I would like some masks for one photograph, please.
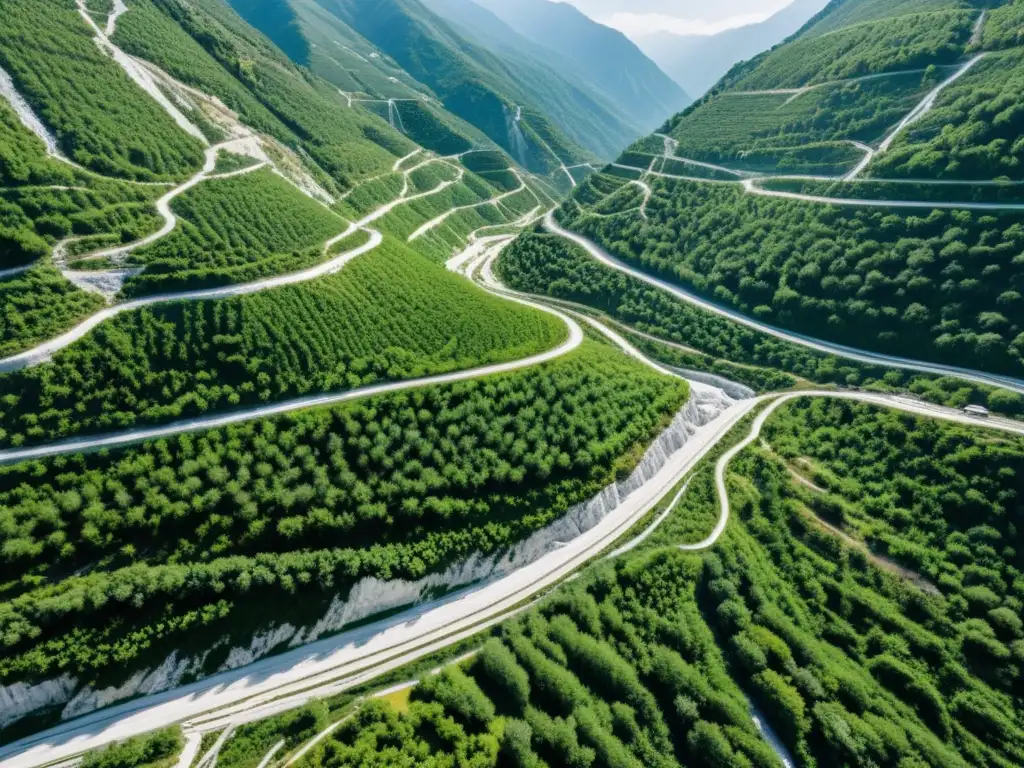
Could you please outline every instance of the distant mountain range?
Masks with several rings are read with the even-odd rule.
[[[795,33],[828,4],[828,0],[796,0],[790,5],[762,22],[732,29],[713,35],[679,35],[667,32],[661,32],[637,38],[640,48],[686,91],[694,98],[699,98],[736,63],[750,58],[776,45]]]
[[[527,168],[544,173],[569,165],[607,159],[691,102],[682,89],[622,34],[594,22],[569,6],[534,0],[512,10],[488,0],[228,0],[235,9],[294,58],[349,95],[382,99],[381,112],[414,141],[443,153],[454,153],[469,139],[476,143],[486,136]]]

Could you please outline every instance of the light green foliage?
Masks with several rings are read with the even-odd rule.
[[[957,179],[990,179],[1008,177],[1019,181],[1024,177],[1024,50],[1014,50],[989,54],[967,73],[944,91],[932,111],[897,139],[890,151],[873,162],[870,171],[874,175],[888,177]]]
[[[117,316],[54,357],[53,363],[1,377],[3,442],[12,443],[52,439],[85,431],[113,430],[134,424],[154,423],[320,391],[341,390],[390,379],[412,378],[524,357],[557,345],[565,336],[565,326],[556,318],[486,294],[390,240],[381,248],[352,262],[341,272],[314,282],[227,300],[160,305]],[[34,300],[30,294],[19,299],[25,307]]]
[[[323,246],[327,240],[345,230],[347,223],[339,216],[303,193],[269,169],[261,169],[248,174],[204,181],[173,201],[172,208],[179,217],[178,225],[171,234],[132,253],[129,259],[145,267],[145,272],[126,281],[124,293],[132,296],[153,293],[172,293],[187,289],[253,281],[265,277],[299,270],[324,259]]]
[[[0,608],[0,635],[6,644],[0,670],[2,683],[68,672],[77,676],[131,669],[186,642],[200,649],[230,631],[249,638],[264,615],[280,624],[283,605],[289,621],[303,622],[322,616],[332,597],[363,577],[417,579],[476,552],[491,553],[524,538],[633,468],[642,451],[688,397],[685,382],[668,380],[592,341],[579,351],[546,365],[495,377],[377,397],[363,401],[154,442],[109,455],[93,454],[0,469],[0,527],[6,532],[1,572],[6,588]]]
[[[201,144],[178,127],[153,99],[129,79],[117,63],[103,53],[92,40],[93,33],[77,11],[73,0],[11,0],[4,8],[4,23],[0,29],[0,63],[11,75],[22,94],[45,123],[53,129],[67,155],[88,168],[104,174],[145,180],[179,178],[198,169],[202,162]]]
[[[723,81],[724,85],[743,90],[799,87],[874,74],[952,63],[962,56],[969,40],[977,13],[965,9],[905,15],[852,25],[818,36],[805,36],[736,68]]]
[[[1012,0],[990,11],[983,30],[982,47],[986,49],[998,49],[1016,47],[1024,44],[1024,3],[1019,0]]]
[[[680,143],[678,154],[695,159],[740,160],[740,154],[748,150],[799,146],[807,143],[848,139],[870,143],[879,139],[919,102],[924,92],[935,85],[934,79],[926,79],[921,72],[815,88],[799,94],[791,93],[743,95],[726,91],[702,101],[699,107],[686,111],[670,122],[671,133]]]
[[[713,185],[682,181],[655,180],[646,220],[639,217],[588,218],[567,205],[562,214],[567,225],[592,238],[619,257],[775,325],[863,348],[991,370],[1020,372],[1024,317],[1012,291],[1024,279],[1018,257],[1024,247],[1024,220],[1019,212],[921,211],[838,207],[745,194],[738,185]]]

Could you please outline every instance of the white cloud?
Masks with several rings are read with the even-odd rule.
[[[630,36],[642,36],[658,32],[668,32],[679,35],[713,35],[726,30],[759,22],[771,16],[773,11],[742,14],[716,19],[681,17],[655,13],[638,14],[629,12],[619,12],[605,18],[598,18],[599,22],[615,28]]]

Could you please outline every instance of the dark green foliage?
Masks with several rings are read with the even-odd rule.
[[[182,750],[184,743],[180,726],[173,726],[165,729],[117,743],[98,751],[87,754],[81,762],[82,768],[141,768],[159,763],[175,756]]]
[[[777,768],[779,761],[759,736],[749,716],[743,694],[724,672],[724,661],[707,626],[701,621],[692,590],[701,567],[699,558],[673,551],[604,565],[522,617],[507,624],[467,666],[470,676],[481,685],[477,690],[460,671],[450,670],[421,684],[412,697],[443,704],[443,714],[459,723],[467,734],[503,733],[497,765],[503,768],[641,768],[712,767]],[[503,680],[526,675],[529,704],[515,720],[503,716],[507,687],[491,688],[498,666]],[[375,765],[397,746],[408,749],[416,742],[411,733],[407,741],[394,744],[376,743],[376,752],[365,753],[366,765]],[[421,703],[414,702],[411,714],[403,719],[415,728]],[[313,764],[331,766],[329,747]],[[458,755],[457,747],[443,738],[449,755]],[[492,701],[478,701],[480,688]]]
[[[166,653],[186,640],[246,621],[246,609],[261,604],[285,605],[298,588],[312,611],[363,576],[416,579],[475,552],[490,552],[522,539],[628,471],[686,397],[686,384],[667,380],[589,341],[581,351],[545,366],[486,379],[378,397],[348,405],[149,443],[112,455],[94,454],[10,467],[0,471],[0,525],[6,534],[2,570],[5,602],[0,607],[0,634],[6,646],[0,676],[4,682],[69,671],[77,675],[138,664],[143,653]]]
[[[983,31],[982,46],[986,49],[998,49],[1016,47],[1024,44],[1024,3],[1019,0],[1013,0],[1005,3],[1000,7],[990,11]]]
[[[37,266],[28,271],[0,281],[0,357],[18,352],[59,334],[104,305],[103,298],[77,289],[50,266]]]
[[[730,500],[740,520],[707,558],[698,593],[701,610],[718,635],[738,677],[803,765],[829,765],[840,755],[851,764],[894,764],[901,759],[928,766],[1012,766],[1024,756],[1024,732],[1015,721],[1021,696],[1017,664],[984,617],[993,619],[1005,639],[1016,634],[1016,623],[992,612],[991,596],[971,598],[980,586],[1011,610],[1019,610],[1019,558],[1014,547],[1000,547],[1000,538],[1017,529],[1013,513],[1024,444],[955,426],[851,404],[812,399],[785,406],[768,422],[762,447],[744,452],[730,470]],[[816,520],[831,500],[845,509],[846,542]],[[825,495],[793,481],[782,461],[810,475]],[[692,487],[705,504],[714,504],[709,485]]]
[[[457,666],[449,666],[438,674],[430,676],[420,682],[414,690],[413,696],[417,700],[437,702],[443,706],[446,712],[467,728],[484,728],[495,715],[495,707],[474,681]]]
[[[390,240],[377,250],[350,263],[338,274],[310,283],[226,300],[164,304],[118,316],[55,356],[52,363],[0,377],[3,442],[13,444],[52,439],[85,431],[114,430],[135,424],[156,423],[249,404],[278,400],[314,392],[343,390],[389,379],[411,378],[523,357],[553,347],[566,336],[563,323],[555,318],[485,294]],[[47,275],[55,292],[68,286],[51,271],[40,268],[0,285],[37,287],[29,291],[12,291],[11,338],[25,339],[38,326],[42,319],[53,317],[53,302],[42,303],[38,280],[26,283],[32,275]],[[98,302],[92,295],[74,292],[59,306],[69,306],[68,300]],[[35,303],[41,304],[34,314],[26,311]]]
[[[256,768],[267,753],[277,743],[282,740],[286,743],[278,757],[298,747],[322,731],[329,723],[328,709],[322,701],[316,701],[272,718],[240,726],[224,744],[217,758],[217,765],[223,768]]]
[[[128,78],[119,65],[101,51],[92,39],[93,33],[75,8],[74,0],[12,0],[4,6],[4,23],[0,29],[0,63],[10,74],[22,94],[45,123],[52,128],[67,155],[88,168],[107,175],[141,179],[179,178],[198,169],[203,162],[200,142],[180,129],[152,98]]]
[[[485,644],[476,658],[474,668],[478,683],[487,690],[501,711],[510,711],[521,716],[525,711],[530,701],[530,690],[529,675],[518,663],[513,653],[503,644],[494,639]]]
[[[853,209],[748,195],[739,186],[656,180],[646,220],[639,217],[589,218],[568,205],[562,215],[566,224],[597,241],[617,256],[769,323],[856,347],[1001,372],[1020,373],[1024,306],[1016,301],[1017,283],[1024,280],[1019,257],[1024,247],[1024,217],[1020,214],[965,211],[896,212],[883,209]]]

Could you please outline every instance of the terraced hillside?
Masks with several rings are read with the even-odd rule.
[[[1020,479],[1024,454],[1024,324],[1020,315],[1024,214],[1015,87],[1017,2],[835,0],[789,42],[737,67],[708,96],[595,174],[570,125],[604,142],[612,135],[584,113],[561,72],[541,72],[486,49],[412,0],[15,0],[0,42],[0,756],[4,768],[267,768],[360,766],[654,768],[788,767],[1015,768],[1024,762],[1024,719]],[[468,119],[467,103],[505,134]],[[617,80],[618,99],[637,93]]]
[[[1019,258],[1024,212],[1019,195],[1024,169],[1016,155],[1024,143],[1016,86],[1021,50],[999,35],[1017,4],[866,2],[834,2],[788,42],[734,68],[702,101],[668,121],[662,132],[637,143],[604,173],[628,179],[634,192],[627,194],[615,179],[590,179],[557,216],[563,225],[591,239],[627,265],[665,279],[765,327],[877,353],[1021,377],[1024,316],[1018,298],[1024,285]]]
[[[221,0],[18,1],[0,38],[0,300],[1,462],[13,495],[0,502],[3,741],[133,696],[238,667],[280,649],[263,639],[286,625],[307,627],[289,639],[296,646],[442,591],[502,572],[506,561],[527,565],[552,545],[573,521],[574,509],[665,456],[645,459],[650,443],[688,434],[688,386],[591,339],[566,315],[451,274],[440,265],[491,234],[521,230],[557,203],[560,191],[434,101],[388,113],[316,74],[321,67],[285,41],[286,54]],[[167,677],[164,662],[187,656],[193,665]],[[54,502],[69,516],[55,528],[45,512]],[[358,56],[375,48],[358,36],[349,39]]]

